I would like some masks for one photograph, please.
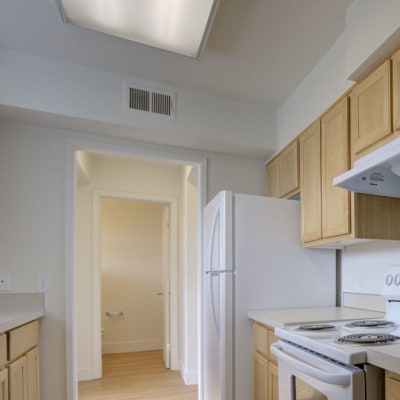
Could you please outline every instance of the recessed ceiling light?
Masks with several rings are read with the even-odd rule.
[[[206,40],[219,0],[58,0],[64,21],[71,24],[77,25],[162,49],[195,58],[199,57]]]

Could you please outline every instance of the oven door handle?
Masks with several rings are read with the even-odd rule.
[[[271,351],[278,359],[291,365],[297,369],[316,379],[325,383],[336,385],[348,385],[352,382],[349,373],[331,372],[324,371],[313,366],[309,364],[304,360],[296,357],[281,350],[279,346],[279,342],[271,345]]]

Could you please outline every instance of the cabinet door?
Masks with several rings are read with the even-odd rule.
[[[40,400],[40,386],[39,381],[40,383],[39,368],[39,349],[36,347],[28,352],[26,355],[27,361],[27,400]]]
[[[301,197],[301,238],[303,242],[307,242],[319,239],[322,237],[321,231],[322,227],[321,222],[321,145],[320,122],[318,119],[300,135],[300,175]]]
[[[8,400],[8,371],[6,368],[2,370],[0,372],[0,400]]]
[[[392,373],[393,372],[386,371],[385,374],[385,400],[400,400],[400,375]]]
[[[266,170],[266,191],[267,196],[272,197],[279,198],[280,196],[280,191],[279,164],[279,159],[277,158],[272,161],[267,165]]]
[[[299,190],[299,154],[298,141],[295,141],[285,148],[279,156],[279,164],[280,186],[280,197],[289,197],[295,193]]]
[[[9,365],[9,400],[27,400],[27,359],[25,355]]]
[[[373,73],[354,87],[351,94],[351,121],[352,151],[355,160],[356,159],[374,149],[373,145],[392,133],[391,116],[390,69],[390,59],[374,71]]]
[[[268,372],[268,360],[257,352],[253,352],[253,400],[268,400],[268,381],[269,377]]]
[[[344,189],[332,185],[333,178],[348,170],[350,166],[348,105],[348,99],[346,97],[325,115],[321,120],[321,131],[322,141],[321,145],[322,153],[322,234],[324,238],[332,237],[350,233],[351,227],[350,198],[350,192]]]
[[[268,368],[268,394],[268,400],[279,400],[279,384],[278,373],[278,369],[276,365],[270,362]]]
[[[400,50],[393,55],[392,60],[392,84],[393,114],[393,130],[400,130]]]

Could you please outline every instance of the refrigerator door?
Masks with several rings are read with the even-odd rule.
[[[202,376],[203,386],[202,395],[204,400],[231,400],[233,396],[233,351],[232,347],[233,323],[233,296],[234,274],[232,270],[232,194],[227,192],[222,192],[211,202],[205,207],[204,214],[203,266],[202,277],[202,309],[203,313],[202,330]]]

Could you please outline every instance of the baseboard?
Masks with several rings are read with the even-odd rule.
[[[183,380],[186,385],[198,384],[198,375],[197,371],[188,371],[187,372],[185,363],[181,360],[180,361],[180,372]]]
[[[157,350],[161,350],[163,345],[162,340],[144,340],[121,342],[115,342],[103,343],[102,348],[102,354],[109,354],[131,352],[135,352]]]
[[[96,379],[99,377],[95,376],[94,377],[94,372],[92,368],[79,368],[78,371],[78,381],[86,381]]]

